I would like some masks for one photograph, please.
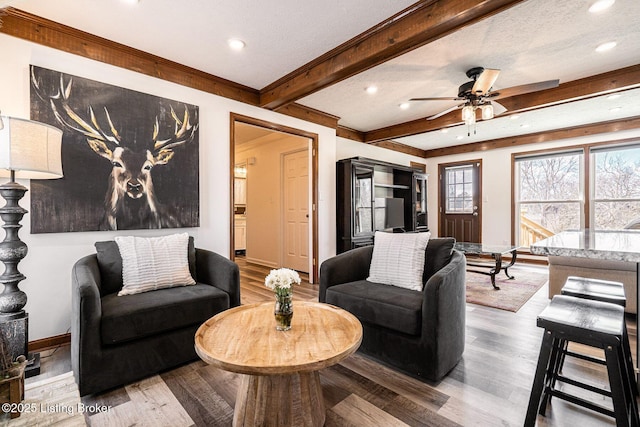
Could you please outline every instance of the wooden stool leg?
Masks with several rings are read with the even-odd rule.
[[[604,349],[611,391],[616,422],[617,427],[629,427],[628,409],[629,405],[627,400],[622,372],[623,368],[619,362],[622,358],[620,349],[607,345]]]
[[[623,330],[623,334],[622,349],[624,354],[626,367],[629,374],[629,377],[634,397],[639,395],[632,355],[631,351],[630,346],[626,324],[625,322]]]
[[[546,373],[552,349],[553,337],[550,331],[545,330],[542,341],[536,370],[525,420],[524,425],[526,427],[533,427],[535,424],[540,400],[544,386]]]
[[[638,412],[638,406],[636,397],[637,395],[637,383],[635,377],[635,371],[632,363],[629,365],[629,355],[628,351],[629,343],[627,337],[623,336],[622,348],[619,350],[621,369],[623,376],[623,385],[627,402],[627,406],[629,413],[631,424],[632,427],[636,427],[640,426],[640,420]],[[626,336],[626,326],[624,332]]]
[[[544,416],[546,412],[546,408],[552,397],[551,392],[554,389],[557,378],[562,365],[563,355],[564,355],[563,348],[567,345],[567,341],[559,338],[554,338],[552,342],[552,349],[545,379],[545,385],[539,409],[539,414]]]

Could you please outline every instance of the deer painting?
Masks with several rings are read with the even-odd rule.
[[[74,88],[74,79],[59,72],[59,82],[53,89],[51,84],[45,89],[33,66],[31,66],[31,82],[33,90],[39,99],[45,103],[53,114],[57,125],[76,136],[80,135],[91,151],[85,151],[101,158],[110,165],[110,173],[106,178],[107,184],[104,196],[104,214],[99,228],[109,230],[151,228],[171,228],[184,226],[170,203],[162,203],[154,187],[153,177],[155,170],[169,164],[183,147],[187,146],[194,140],[199,124],[193,122],[192,114],[186,105],[181,108],[171,105],[166,114],[165,125],[161,127],[157,114],[151,132],[147,135],[140,135],[141,132],[133,132],[135,141],[127,140],[107,106],[87,104],[85,114],[75,110],[70,103]],[[171,124],[171,133],[167,134],[167,119]],[[147,125],[148,131],[152,127]]]

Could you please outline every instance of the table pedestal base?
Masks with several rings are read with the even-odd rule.
[[[318,371],[279,375],[266,375],[262,376],[244,375],[238,390],[234,413],[233,426],[281,426],[285,425],[322,426],[325,421],[325,411],[323,395]]]

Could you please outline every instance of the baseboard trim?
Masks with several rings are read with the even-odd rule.
[[[63,345],[69,345],[71,341],[71,333],[66,333],[60,335],[44,338],[38,340],[30,341],[28,344],[28,352],[37,352],[57,347]]]

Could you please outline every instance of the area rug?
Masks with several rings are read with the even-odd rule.
[[[467,303],[477,304],[514,312],[517,312],[548,280],[548,273],[525,268],[511,268],[508,272],[516,278],[508,279],[503,272],[496,276],[496,284],[500,289],[496,291],[491,284],[490,276],[471,272],[466,272],[466,299]]]

